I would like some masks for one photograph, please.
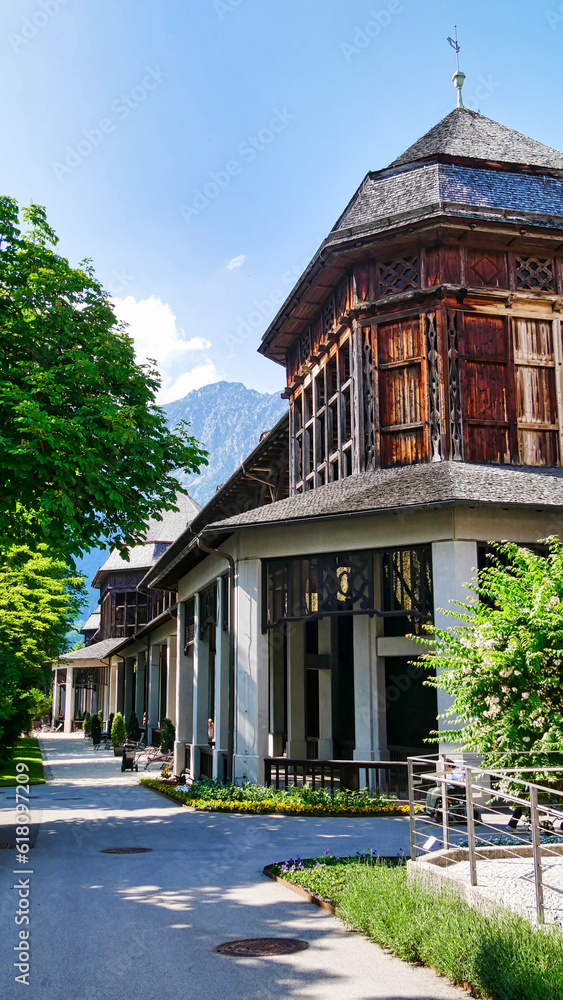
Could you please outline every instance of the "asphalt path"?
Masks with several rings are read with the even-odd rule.
[[[408,822],[402,818],[277,817],[195,813],[137,784],[137,774],[120,773],[120,761],[106,751],[95,752],[90,742],[75,734],[44,737],[42,743],[51,781],[32,789],[33,820],[39,830],[25,864],[13,849],[0,850],[1,905],[0,966],[1,1000],[28,995],[41,1000],[248,1000],[455,1000],[468,996],[429,970],[413,967],[390,956],[328,914],[261,874],[265,864],[295,856],[342,855],[373,849],[384,855],[408,849]],[[272,936],[301,938],[310,947],[289,957],[235,958],[217,954],[213,948],[227,940]],[[15,981],[19,930],[30,929],[29,985]],[[0,844],[14,820],[14,803],[5,796],[0,797]],[[100,853],[104,848],[139,847],[151,849],[146,853],[118,855]],[[29,913],[30,924],[16,924],[17,913]],[[22,909],[20,889],[30,904]]]

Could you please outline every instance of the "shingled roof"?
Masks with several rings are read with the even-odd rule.
[[[391,163],[390,168],[395,168],[441,156],[543,168],[555,170],[563,170],[563,154],[512,129],[466,108],[456,108],[401,155]]]
[[[440,462],[366,472],[345,479],[209,525],[207,531],[227,531],[245,527],[347,515],[457,503],[531,506],[538,507],[563,507],[563,470],[548,470],[517,467],[474,465],[459,462]]]

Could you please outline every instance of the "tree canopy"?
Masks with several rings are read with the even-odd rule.
[[[14,546],[7,550],[0,561],[0,759],[7,755],[15,743],[22,729],[26,729],[38,706],[38,692],[49,684],[51,674],[48,661],[55,660],[66,647],[66,635],[79,613],[86,595],[82,575],[70,574],[64,559],[54,559],[49,553],[47,545],[41,543],[34,552],[25,546]]]
[[[187,435],[187,424],[171,433],[164,412],[154,404],[161,380],[153,365],[136,365],[132,339],[117,321],[107,292],[99,284],[88,260],[76,269],[55,252],[57,237],[49,225],[43,207],[32,205],[21,213],[14,199],[3,197],[0,206],[0,550],[15,544],[47,543],[52,552],[72,557],[98,544],[125,548],[141,542],[149,518],[163,509],[173,509],[179,486],[173,470],[197,471],[206,461],[206,453],[195,439]],[[20,213],[27,228],[20,228]]]
[[[444,717],[452,729],[440,733],[441,739],[501,760],[503,754],[563,750],[563,546],[559,538],[546,539],[547,556],[512,543],[493,543],[489,565],[480,572],[476,583],[467,587],[473,596],[465,603],[456,602],[456,610],[444,612],[460,621],[447,630],[429,626],[431,649],[423,657],[427,668],[437,676],[427,682],[445,690],[453,700]]]

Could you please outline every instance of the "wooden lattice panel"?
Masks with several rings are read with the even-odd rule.
[[[520,319],[514,321],[513,332],[519,455],[520,462],[525,465],[552,466],[559,464],[559,425],[555,377],[555,365],[552,322]]]
[[[377,333],[378,349],[378,378],[382,465],[410,464],[428,458],[428,422],[427,361],[420,319],[417,317],[411,320],[405,320],[379,325]]]
[[[548,258],[528,257],[516,257],[516,267],[515,271],[516,275],[516,288],[523,290],[538,290],[553,291],[555,287],[554,276],[554,264],[553,259]]]
[[[419,265],[418,256],[408,256],[385,263],[380,264],[378,276],[379,282],[379,296],[395,294],[419,287]]]
[[[496,316],[466,315],[464,321],[463,355],[461,369],[461,379],[464,425],[464,460],[471,462],[509,463],[513,460],[517,460],[515,443],[511,439],[511,430],[513,426],[514,400],[512,373],[509,367],[507,330],[504,318]]]

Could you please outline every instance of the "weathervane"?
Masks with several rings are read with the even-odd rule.
[[[453,39],[448,36],[447,40],[456,53],[456,60],[457,68],[456,73],[452,76],[452,81],[456,87],[457,91],[457,108],[463,108],[464,106],[462,91],[466,76],[460,69],[459,59],[460,47],[458,42],[457,25],[455,25],[455,38]]]

